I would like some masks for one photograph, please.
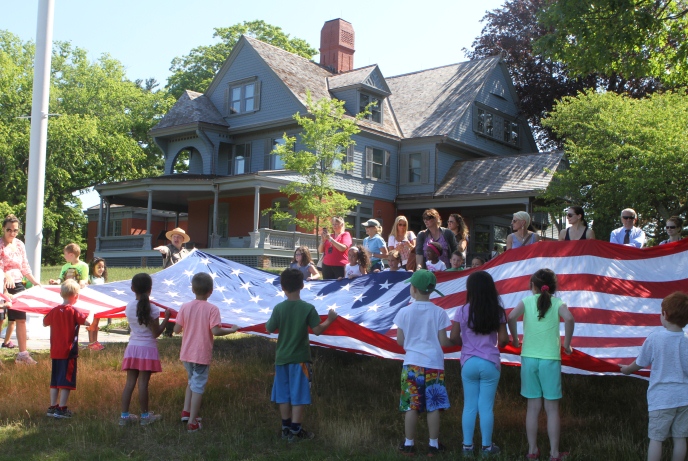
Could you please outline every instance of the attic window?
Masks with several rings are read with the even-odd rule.
[[[368,94],[364,93],[359,93],[359,113],[365,111],[367,106],[372,103],[374,104],[370,108],[370,113],[366,115],[365,119],[378,123],[382,123],[382,116],[381,107],[382,101],[378,98]]]
[[[229,116],[247,113],[251,113],[259,110],[260,100],[260,82],[255,77],[228,83],[225,94],[225,115]]]
[[[480,135],[515,147],[519,147],[519,124],[505,116],[490,111],[482,107],[474,107],[474,111],[473,130]]]

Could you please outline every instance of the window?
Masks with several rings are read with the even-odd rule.
[[[225,111],[227,116],[253,112],[259,109],[260,82],[254,78],[238,81],[230,82],[226,90],[225,101],[226,106]]]
[[[339,159],[334,159],[332,163],[332,169],[337,173],[341,173],[352,174],[354,150],[354,145],[349,145],[346,150],[346,154],[343,158]],[[341,165],[344,163],[349,165],[349,169],[343,169]],[[342,150],[338,150],[339,153]]]
[[[122,221],[123,220],[120,219],[116,220],[110,220],[108,232],[108,236],[121,236],[122,234]]]
[[[374,122],[381,123],[382,121],[382,115],[381,108],[382,102],[380,99],[364,93],[360,93],[359,98],[359,112],[364,112],[369,103],[375,104],[370,107],[370,112],[365,118]]]
[[[284,169],[284,163],[282,159],[279,155],[270,154],[271,158],[272,156],[271,169],[275,170]],[[272,151],[279,145],[284,145],[286,141],[282,138],[272,139]]]
[[[504,120],[504,131],[503,135],[504,137],[503,141],[514,145],[518,145],[519,131],[518,124],[507,120]]]
[[[409,154],[408,183],[416,183],[421,181],[421,169],[422,171],[421,154],[419,153]]]
[[[251,143],[244,144],[238,144],[234,146],[234,151],[229,164],[229,175],[236,175],[246,173],[250,171]]]
[[[399,156],[400,160],[400,185],[417,184],[429,184],[429,152],[420,152],[418,153],[402,154]]]
[[[519,124],[511,120],[506,117],[494,114],[485,109],[479,107],[475,107],[474,114],[474,131],[498,141],[514,146],[518,147],[519,141]]]
[[[390,181],[390,155],[389,151],[377,148],[370,147],[366,147],[366,178],[388,182]]]

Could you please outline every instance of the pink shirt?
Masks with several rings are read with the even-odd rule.
[[[221,325],[221,316],[218,307],[206,301],[200,300],[193,300],[182,305],[176,317],[176,323],[182,326],[183,330],[182,342],[180,356],[181,361],[194,363],[204,365],[209,365],[211,361],[214,337],[211,330],[213,327]]]
[[[32,273],[26,254],[24,243],[15,238],[10,246],[6,246],[4,240],[0,237],[0,272],[9,273],[15,283],[21,283],[23,276]]]
[[[476,333],[468,326],[469,314],[469,303],[457,309],[454,315],[453,321],[460,324],[461,330],[462,346],[460,362],[462,366],[471,357],[479,357],[494,363],[498,370],[500,367],[500,352],[497,345],[498,339],[498,331],[494,331],[488,334],[480,334]],[[506,323],[506,317],[501,317],[499,323]]]
[[[329,266],[344,266],[348,263],[348,259],[347,255],[348,249],[352,244],[352,237],[348,232],[344,232],[333,239],[336,240],[335,241],[346,246],[346,250],[342,252],[338,251],[331,243],[329,239],[325,241],[323,246],[324,254],[323,263]]]

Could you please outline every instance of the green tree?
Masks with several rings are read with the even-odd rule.
[[[221,42],[211,45],[193,48],[188,55],[173,58],[170,69],[173,73],[168,79],[167,89],[175,98],[179,98],[185,90],[192,90],[198,92],[204,92],[224,63],[231,51],[242,35],[247,35],[308,59],[317,53],[304,39],[292,38],[279,27],[268,24],[261,20],[254,20],[236,24],[232,26],[223,28],[215,28],[214,38],[219,38]]]
[[[575,0],[552,0],[542,11],[540,21],[550,32],[535,43],[536,51],[566,64],[570,72],[580,75],[599,73],[610,76],[620,75],[627,79],[632,78],[654,77],[671,86],[688,83],[688,3],[684,0],[598,0],[594,2]]]
[[[307,114],[303,116],[296,112],[294,118],[302,129],[299,135],[299,143],[304,149],[296,150],[297,138],[284,135],[284,144],[276,146],[272,153],[281,157],[285,168],[299,173],[301,180],[290,183],[279,190],[289,197],[289,206],[296,214],[295,216],[277,205],[274,209],[264,210],[264,214],[273,213],[273,219],[284,222],[293,223],[310,232],[320,227],[320,223],[328,222],[332,216],[342,216],[360,203],[331,188],[330,179],[335,173],[350,168],[350,164],[345,163],[347,150],[356,143],[350,137],[360,131],[356,124],[368,112],[359,113],[356,118],[345,117],[344,101],[324,98],[316,102],[312,101],[310,91],[307,95]]]
[[[652,234],[671,215],[684,215],[688,209],[688,97],[685,92],[669,92],[642,99],[634,99],[616,94],[588,91],[577,96],[564,98],[543,123],[564,139],[569,168],[557,173],[543,197],[549,201],[549,209],[559,212],[568,204],[582,205],[589,212],[598,238],[608,238],[610,231],[619,225],[620,210],[627,207],[634,208],[640,215],[639,224]]]

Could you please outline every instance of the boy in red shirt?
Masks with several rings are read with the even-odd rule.
[[[61,286],[61,293],[64,303],[54,308],[44,317],[43,326],[50,326],[50,354],[52,361],[52,367],[50,389],[50,406],[46,416],[58,418],[71,418],[73,413],[66,407],[70,391],[76,389],[79,325],[89,326],[86,315],[75,310],[73,306],[77,301],[79,296],[79,283],[72,279],[68,279]]]

